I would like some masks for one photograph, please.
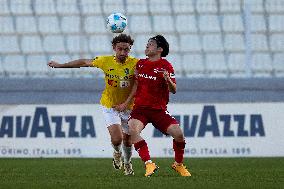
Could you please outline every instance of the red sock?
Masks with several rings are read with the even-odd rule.
[[[148,147],[146,142],[144,141],[146,140],[142,140],[134,144],[135,149],[138,153],[140,157],[142,160],[143,161],[145,162],[151,159],[150,158]]]
[[[186,144],[185,141],[181,142],[178,142],[173,139],[173,148],[175,152],[175,161],[178,163],[182,163],[183,161],[184,152],[185,144]]]

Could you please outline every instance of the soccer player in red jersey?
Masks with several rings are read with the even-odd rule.
[[[129,124],[130,135],[135,148],[141,158],[145,163],[146,172],[145,175],[147,177],[151,176],[159,167],[151,161],[147,144],[145,140],[139,135],[148,123],[152,123],[153,126],[165,134],[173,137],[173,147],[175,154],[175,161],[172,165],[172,168],[182,176],[191,176],[183,162],[185,143],[186,145],[183,133],[177,121],[171,116],[167,110],[167,106],[169,99],[169,92],[176,94],[176,83],[173,66],[165,59],[160,57],[167,57],[169,50],[169,45],[166,39],[162,35],[158,35],[150,39],[146,45],[145,54],[148,58],[139,60],[136,65],[136,83],[134,86],[136,89],[134,107],[130,115]]]

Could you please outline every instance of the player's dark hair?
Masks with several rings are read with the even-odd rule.
[[[113,38],[112,43],[111,41],[112,45],[116,45],[117,43],[124,42],[130,44],[132,46],[134,42],[134,41],[131,37],[131,36],[125,34],[121,34]]]
[[[165,38],[161,35],[157,35],[157,36],[150,38],[151,39],[156,41],[157,45],[157,47],[161,47],[163,50],[161,54],[161,57],[166,57],[169,53],[169,44]]]

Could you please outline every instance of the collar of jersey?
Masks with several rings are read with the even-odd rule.
[[[151,63],[155,64],[159,62],[161,62],[159,61],[163,59],[161,58],[155,61],[150,61],[148,57],[147,60],[147,61]]]
[[[126,64],[129,58],[129,57],[128,55],[124,63],[117,62],[116,60],[116,56],[114,55],[113,54],[113,58],[117,64],[122,65]]]

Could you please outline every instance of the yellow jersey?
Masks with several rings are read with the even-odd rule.
[[[92,66],[99,68],[104,72],[105,76],[104,78],[105,82],[105,88],[102,94],[100,104],[108,108],[112,108],[115,104],[116,105],[123,103],[128,97],[131,91],[134,81],[134,72],[136,64],[139,60],[133,57],[128,56],[125,62],[121,63],[117,62],[115,56],[96,56],[92,62]],[[128,109],[131,109],[133,105],[133,101],[129,104]]]

